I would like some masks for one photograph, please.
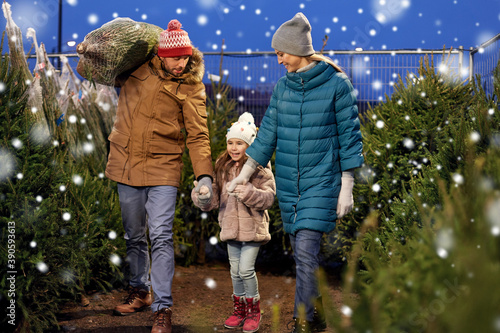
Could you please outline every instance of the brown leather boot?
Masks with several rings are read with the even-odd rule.
[[[152,304],[152,300],[151,293],[146,290],[135,287],[130,289],[129,294],[127,298],[124,303],[115,307],[114,311],[114,315],[120,315],[122,316],[131,314],[137,312],[141,311],[148,307]]]
[[[172,331],[172,325],[171,320],[172,312],[170,308],[163,308],[158,311],[154,313],[154,321],[151,333],[171,333]]]

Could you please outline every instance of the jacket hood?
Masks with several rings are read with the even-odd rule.
[[[198,48],[193,47],[193,53],[186,67],[186,72],[183,76],[185,75],[187,77],[185,79],[187,84],[201,83],[202,81],[205,69],[204,63],[203,56],[202,52],[197,49]]]

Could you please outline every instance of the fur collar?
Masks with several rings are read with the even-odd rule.
[[[186,84],[196,84],[201,83],[204,75],[205,70],[203,56],[202,52],[197,49],[198,48],[193,47],[193,54],[191,55],[186,67],[185,73],[178,77],[175,77],[163,70],[162,70],[162,64],[161,59],[157,56],[153,57],[150,62],[150,67],[151,71],[165,79],[182,80]]]

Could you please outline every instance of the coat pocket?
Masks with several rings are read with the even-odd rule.
[[[108,138],[109,141],[123,148],[127,148],[129,144],[130,137],[129,135],[119,131],[115,129],[113,129]]]
[[[129,152],[130,136],[126,134],[115,129],[113,129],[108,138],[110,142],[110,150],[108,158],[107,168],[107,172],[118,177],[123,178],[127,169],[127,167],[129,156]]]
[[[148,151],[152,154],[182,154],[183,152],[183,148],[179,145],[177,141],[171,140],[150,140],[148,146],[149,146]]]

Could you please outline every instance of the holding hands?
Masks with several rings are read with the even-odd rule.
[[[200,205],[205,206],[209,204],[210,204],[213,195],[212,182],[211,178],[207,176],[203,176],[199,181],[195,181],[194,184],[195,185],[194,192],[198,194],[198,198]]]

